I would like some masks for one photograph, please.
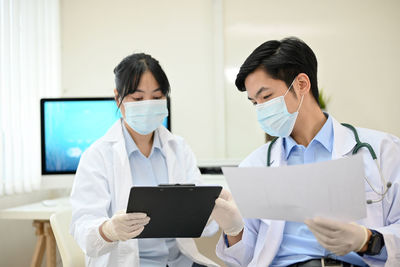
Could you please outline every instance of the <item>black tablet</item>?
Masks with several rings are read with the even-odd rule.
[[[131,188],[127,210],[128,213],[137,212],[144,212],[151,218],[149,224],[146,225],[143,231],[137,238],[173,238],[200,237],[204,229],[214,207],[215,201],[218,197],[222,188],[221,186],[205,186],[183,185],[162,185],[158,186],[135,186]]]

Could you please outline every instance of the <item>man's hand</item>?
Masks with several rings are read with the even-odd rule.
[[[227,190],[223,189],[222,190],[219,197],[215,202],[215,206],[211,214],[211,216],[219,225],[225,233],[229,236],[236,236],[242,231],[244,227],[244,223],[241,215],[235,203],[231,194]]]
[[[324,218],[318,217],[310,220],[305,220],[305,223],[314,235],[319,243],[325,248],[338,256],[342,256],[347,254],[353,251],[358,252],[362,249],[367,242],[369,234],[368,233],[369,230],[364,226],[353,223],[345,223]]]

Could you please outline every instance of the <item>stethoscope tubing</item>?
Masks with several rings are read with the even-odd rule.
[[[379,198],[374,200],[369,199],[365,202],[368,204],[377,203],[383,200],[392,184],[386,181],[383,175],[375,152],[370,144],[360,141],[357,131],[355,127],[351,125],[346,123],[341,124],[346,127],[352,131],[354,135],[356,141],[356,145],[353,149],[352,154],[355,155],[362,148],[367,148],[378,169],[381,181],[384,187],[383,192],[380,192],[372,185],[367,177],[363,177],[373,191],[380,196]],[[271,167],[271,151],[274,144],[278,139],[278,137],[274,137],[271,141],[268,147],[267,152],[267,167]]]

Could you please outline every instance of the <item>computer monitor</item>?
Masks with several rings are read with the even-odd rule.
[[[82,153],[95,141],[104,135],[107,131],[121,116],[121,114],[113,98],[49,98],[41,99],[40,103],[41,109],[41,151],[42,175],[53,174],[75,174]],[[170,121],[169,116],[162,122],[166,128],[170,129]]]

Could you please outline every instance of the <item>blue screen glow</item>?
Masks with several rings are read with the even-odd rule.
[[[104,135],[107,131],[121,116],[121,115],[114,100],[80,100],[78,101],[48,101],[44,102],[44,129],[45,171],[50,173],[65,172],[75,172],[82,154],[92,143]],[[167,118],[163,122],[164,126],[167,126]]]

